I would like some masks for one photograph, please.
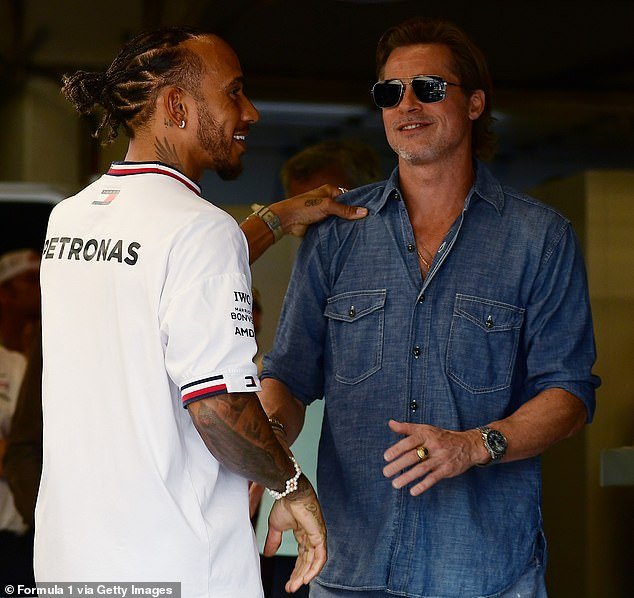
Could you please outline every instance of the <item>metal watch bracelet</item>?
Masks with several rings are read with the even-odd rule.
[[[263,220],[274,235],[274,242],[280,241],[284,234],[279,217],[267,206],[256,204],[252,204],[250,209],[254,210],[251,216],[256,216]]]

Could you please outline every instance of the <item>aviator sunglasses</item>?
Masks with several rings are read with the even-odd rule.
[[[381,108],[389,108],[397,106],[403,98],[406,85],[411,85],[413,91],[418,100],[424,103],[435,103],[444,100],[446,96],[446,90],[448,85],[461,87],[460,84],[445,81],[442,77],[434,75],[418,75],[413,77],[404,79],[392,79],[379,81],[373,85],[371,91],[375,104]]]

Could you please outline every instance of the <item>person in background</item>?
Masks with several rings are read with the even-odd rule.
[[[0,555],[0,585],[20,583],[30,585],[33,581],[32,556],[32,536],[31,520],[23,517],[18,509],[3,465],[12,418],[15,410],[19,391],[27,364],[25,349],[36,331],[40,313],[40,299],[39,278],[40,256],[34,250],[24,249],[6,253],[0,257]]]
[[[388,180],[349,192],[343,201],[367,206],[369,217],[356,223],[330,220],[310,230],[300,248],[286,296],[273,349],[263,360],[261,401],[290,445],[302,428],[305,406],[324,396],[325,408],[318,462],[319,495],[329,532],[330,559],[310,587],[311,598],[360,598],[442,596],[446,598],[545,596],[544,572],[546,556],[541,509],[540,454],[555,443],[580,431],[593,418],[598,378],[591,373],[596,353],[583,257],[570,223],[552,208],[499,183],[479,159],[492,153],[491,83],[484,56],[462,30],[445,20],[414,18],[386,30],[377,48],[377,81],[371,93],[382,114],[386,137],[399,162]]]
[[[251,315],[251,279],[248,264],[285,232],[301,232],[312,220],[334,213],[360,219],[366,212],[334,203],[338,190],[327,188],[259,210],[244,222],[243,234],[230,216],[202,198],[198,181],[206,169],[229,181],[239,175],[250,128],[260,117],[244,92],[244,79],[236,53],[220,37],[190,28],[169,28],[140,35],[125,44],[108,69],[100,74],[80,71],[65,79],[63,93],[82,115],[100,111],[99,133],[111,140],[122,127],[130,140],[125,161],[114,163],[105,175],[54,208],[49,222],[42,263],[43,410],[43,469],[36,509],[35,564],[36,580],[133,581],[180,581],[184,596],[261,596],[257,555],[248,516],[247,478],[267,486],[277,501],[270,517],[267,551],[275,551],[284,529],[293,528],[302,549],[286,589],[294,591],[314,577],[326,560],[326,534],[315,492],[290,453],[277,441],[257,398],[259,383],[252,359],[256,351]]]
[[[0,259],[0,344],[6,348],[26,355],[29,351],[34,334],[39,330],[40,308],[40,295],[39,278],[40,256],[37,252],[31,249],[22,249],[5,253]]]
[[[381,178],[378,156],[372,148],[354,140],[332,139],[307,147],[287,160],[281,170],[281,178],[285,193],[290,196],[298,195],[325,184],[350,189],[371,183]],[[288,596],[284,584],[293,568],[297,553],[297,543],[289,532],[284,532],[281,547],[273,557],[261,557],[261,566],[264,591],[267,598],[278,598]],[[303,430],[293,445],[293,451],[304,472],[315,485],[316,479],[316,466],[318,445],[323,416],[323,401],[317,401],[307,408]],[[250,490],[251,513],[261,506],[257,516],[256,531],[259,550],[263,553],[266,537],[267,519],[273,503],[269,496],[263,493],[263,487],[252,483]],[[307,596],[309,592],[308,587],[302,587],[296,595]],[[280,433],[279,427],[274,426],[275,433]]]

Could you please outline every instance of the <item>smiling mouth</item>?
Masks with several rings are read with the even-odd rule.
[[[246,140],[246,135],[244,134],[235,134],[234,136],[233,134],[233,139],[240,142],[245,142]]]
[[[398,127],[396,128],[400,131],[409,131],[429,126],[432,123],[419,122],[415,122],[417,123],[412,123],[406,124]]]

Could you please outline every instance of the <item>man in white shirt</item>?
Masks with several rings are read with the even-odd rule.
[[[64,93],[82,114],[103,107],[99,132],[111,140],[121,125],[131,139],[124,163],[114,163],[108,173],[54,209],[49,224],[42,265],[44,374],[43,379],[44,465],[36,513],[35,567],[37,581],[179,581],[186,597],[261,596],[256,550],[248,516],[247,477],[267,486],[278,499],[271,515],[267,551],[274,552],[284,529],[294,528],[301,554],[287,587],[292,592],[315,577],[326,560],[325,528],[314,490],[276,439],[254,392],[261,389],[252,359],[256,351],[251,314],[251,279],[248,265],[280,232],[308,223],[287,215],[285,203],[276,211],[262,211],[243,226],[248,242],[230,216],[201,198],[197,182],[206,168],[229,180],[239,174],[249,126],[258,120],[258,113],[244,94],[242,72],[234,51],[219,37],[176,27],[140,36],[125,45],[106,73],[77,73],[65,80]],[[334,189],[326,189],[317,201],[330,210]]]

